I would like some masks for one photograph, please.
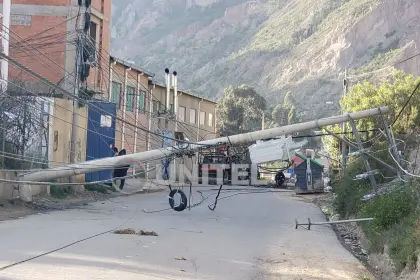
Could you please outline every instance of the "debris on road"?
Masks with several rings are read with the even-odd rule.
[[[155,232],[153,231],[144,231],[142,230],[138,232],[137,235],[148,236],[157,236],[159,235]]]
[[[130,228],[125,228],[127,229],[122,229],[114,230],[114,234],[135,234],[137,233],[134,229]]]
[[[126,228],[124,229],[120,229],[114,230],[113,234],[127,234],[143,236],[158,236],[158,234],[156,232],[152,231],[145,231],[141,230],[137,232],[137,231],[131,228]]]
[[[175,260],[184,261],[188,260],[187,259],[183,257],[181,258],[175,258]]]

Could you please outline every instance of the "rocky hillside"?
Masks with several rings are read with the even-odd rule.
[[[227,85],[246,83],[255,87],[258,92],[273,102],[281,102],[286,92],[291,91],[296,98],[302,119],[332,114],[325,107],[325,101],[338,100],[342,92],[342,80],[346,68],[353,83],[376,74],[389,74],[392,69],[383,67],[394,64],[419,52],[420,38],[420,0],[261,0],[251,1],[241,0],[113,0],[112,37],[113,54],[122,58],[128,58],[162,77],[164,67],[179,71],[180,86],[211,97],[220,96]],[[420,75],[420,55],[403,63],[398,63],[397,67],[415,75]]]

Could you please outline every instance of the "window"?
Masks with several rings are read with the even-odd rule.
[[[200,125],[204,125],[205,123],[205,121],[206,113],[201,111],[200,114]]]
[[[120,98],[122,86],[120,83],[112,82],[112,94],[111,101],[117,105],[117,108],[120,108]]]
[[[208,126],[212,127],[213,125],[213,114],[209,113],[208,116]]]
[[[96,45],[97,31],[97,24],[95,22],[91,21],[90,22],[89,32],[90,38],[95,45]]]
[[[190,109],[190,123],[196,124],[194,123],[196,123],[196,110],[194,109]]]
[[[159,101],[155,100],[152,101],[153,105],[153,108],[152,113],[157,115],[158,114],[159,106]]]
[[[142,113],[144,112],[145,104],[144,105],[145,101],[145,94],[147,94],[143,91],[140,91],[138,98],[138,110],[141,114]]]
[[[186,109],[185,107],[181,107],[180,105],[179,109],[178,116],[179,121],[184,122],[185,122]]]
[[[169,109],[171,114],[175,113],[174,112],[174,104],[170,104],[170,108]]]
[[[127,86],[126,97],[126,111],[129,112],[133,112],[133,101],[135,94],[135,88]]]

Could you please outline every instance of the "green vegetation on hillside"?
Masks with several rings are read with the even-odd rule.
[[[262,51],[266,52],[282,50],[299,44],[309,38],[325,40],[328,33],[338,28],[342,29],[350,27],[363,17],[379,4],[380,0],[352,0],[346,1],[328,0],[314,1],[299,0],[283,7],[278,7],[279,11],[272,14],[270,19],[260,31],[255,35],[250,44],[231,56],[231,58],[235,58],[248,52],[255,51]],[[326,47],[323,43],[322,45],[311,47]],[[270,2],[269,5],[274,5]]]
[[[404,185],[403,183],[397,183],[396,190],[386,195],[381,196],[369,201],[362,201],[361,199],[364,195],[373,192],[368,180],[354,181],[354,176],[364,172],[363,163],[359,159],[349,165],[339,183],[333,185],[333,190],[336,195],[335,204],[335,209],[343,218],[348,217],[364,218],[373,217],[374,221],[360,224],[370,244],[370,251],[376,253],[385,253],[390,256],[395,266],[396,273],[401,272],[404,268],[414,269],[420,252],[420,222],[418,206],[420,202],[418,198],[419,188],[419,181],[413,181]],[[384,179],[377,175],[377,179],[379,183],[384,183]],[[382,166],[376,166],[382,172],[387,172]],[[383,251],[388,247],[388,251]]]
[[[335,194],[334,207],[336,212],[343,218],[355,217],[360,218],[373,217],[374,221],[361,224],[364,232],[370,243],[370,251],[377,253],[385,253],[391,256],[397,274],[404,269],[414,269],[420,252],[419,180],[413,180],[406,182],[399,180],[396,174],[374,160],[369,160],[372,170],[379,171],[375,178],[379,185],[387,184],[391,191],[387,194],[381,195],[369,201],[361,201],[362,197],[373,192],[369,180],[354,180],[356,175],[367,172],[361,158],[351,159],[339,182],[333,185],[333,190]],[[349,93],[341,102],[343,111],[352,112],[380,106],[389,106],[390,111],[387,115],[388,123],[391,125],[406,102],[416,86],[420,82],[420,78],[416,79],[411,75],[406,75],[402,72],[394,72],[391,79],[378,85],[366,82],[354,86]],[[420,99],[419,95],[414,95],[407,106],[393,126],[395,133],[402,132],[409,132],[420,125],[418,114],[420,107]],[[364,144],[365,148],[371,148],[375,155],[391,165],[395,165],[389,153],[387,142],[372,141]],[[378,117],[358,120],[357,125],[359,130],[382,127]],[[327,137],[323,140],[326,149],[331,153],[333,157],[338,157],[339,147],[338,141],[331,137]],[[410,140],[408,135],[400,135],[396,138],[403,138],[407,144],[405,154],[409,154]],[[365,135],[363,140],[372,139],[376,134]],[[334,127],[335,132],[340,132],[340,127]],[[350,134],[349,139],[354,140]],[[381,57],[386,59],[387,55]]]
[[[389,63],[394,58],[402,54],[402,49],[398,48],[398,49],[391,50],[384,53],[380,53],[376,55],[373,59],[363,66],[353,71],[352,70],[352,74],[357,74],[355,75],[367,73],[381,69],[383,67]],[[388,70],[389,73],[389,68],[385,69]]]

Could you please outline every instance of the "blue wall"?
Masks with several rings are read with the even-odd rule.
[[[113,156],[111,149],[115,142],[116,112],[116,104],[100,101],[94,101],[89,102],[88,115],[88,126],[86,148],[86,161],[109,157]],[[88,183],[89,182],[111,179],[112,170],[105,170],[86,174],[85,179]],[[110,128],[105,121],[105,116],[111,117]],[[102,119],[102,125],[101,122],[101,117]]]

